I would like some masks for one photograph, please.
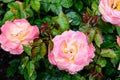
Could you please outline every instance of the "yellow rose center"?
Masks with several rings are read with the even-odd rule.
[[[120,10],[120,0],[111,0],[110,4],[111,8],[112,8],[116,10]]]
[[[11,38],[13,39],[17,39],[21,41],[22,42],[23,42],[25,37],[29,32],[28,28],[27,30],[23,31],[20,31],[14,34],[11,34]]]
[[[64,42],[62,45],[62,50],[63,52],[67,57],[64,58],[70,61],[70,62],[74,62],[74,59],[76,55],[78,52],[78,46],[77,42],[70,43]]]

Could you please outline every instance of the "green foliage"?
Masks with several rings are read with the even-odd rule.
[[[100,47],[100,46],[103,42],[103,38],[101,33],[98,31],[97,32],[95,35],[95,39],[94,37],[96,45],[99,47]]]
[[[15,0],[0,0],[1,1],[5,3],[11,2]]]
[[[23,45],[23,48],[26,53],[30,56],[31,56],[31,47],[29,47],[25,45]]]
[[[116,56],[115,52],[111,49],[102,49],[101,54],[100,52],[101,56],[111,58],[115,58]]]
[[[14,20],[15,16],[15,14],[10,11],[7,11],[5,14],[5,15],[2,22],[5,23],[5,21],[8,21],[6,20],[10,21]]]
[[[61,5],[66,8],[70,8],[72,6],[73,2],[72,0],[61,0]]]
[[[105,58],[100,58],[95,62],[101,67],[105,67],[107,62]]]
[[[83,7],[83,2],[81,1],[74,0],[76,1],[73,3],[75,3],[75,7],[77,11],[81,11],[81,10]]]
[[[81,23],[81,18],[78,13],[72,11],[68,13],[65,15],[69,18],[69,22],[70,22],[72,26],[79,26]]]
[[[37,12],[39,11],[40,7],[40,1],[38,0],[31,0],[30,4],[31,2],[31,6],[33,9],[34,10]]]
[[[88,36],[89,40],[87,41],[92,42],[95,36],[95,30],[93,29],[91,29]]]
[[[50,5],[51,11],[57,14],[59,14],[62,10],[62,8],[60,4],[56,3],[52,5]]]
[[[13,75],[17,72],[20,61],[19,59],[15,59],[9,62],[10,66],[8,68],[6,77],[7,76],[8,77],[15,76]]]
[[[31,61],[27,63],[27,70],[29,78],[32,76],[35,69],[34,63]]]
[[[67,16],[62,12],[61,12],[58,17],[57,20],[58,25],[59,24],[60,29],[62,32],[69,29],[69,22]]]
[[[120,37],[120,27],[116,27],[117,32]]]

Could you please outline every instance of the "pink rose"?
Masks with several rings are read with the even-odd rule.
[[[12,21],[14,22],[7,21],[1,28],[0,41],[2,49],[6,50],[4,51],[8,51],[12,54],[16,54],[17,55],[22,53],[23,51],[23,49],[22,44],[29,45],[29,43],[33,42],[33,39],[37,38],[39,35],[39,30],[37,26],[31,26],[27,20],[23,19],[20,19],[16,20]]]
[[[117,38],[117,43],[120,47],[120,37],[118,35]]]
[[[74,32],[76,31],[73,31],[69,30],[71,31],[66,31],[60,35],[58,35],[52,40],[54,44],[53,50],[52,51],[48,53],[48,57],[51,64],[56,65],[60,70],[64,70],[70,73],[70,74],[74,74],[78,72],[78,71],[83,69],[85,65],[86,66],[89,65],[89,64],[92,60],[94,56],[94,53],[95,49],[92,43],[88,44],[86,35],[83,33],[78,31]]]
[[[99,8],[99,12],[100,11],[102,15],[102,19],[107,22],[109,22],[117,26],[120,26],[120,0],[100,0]]]

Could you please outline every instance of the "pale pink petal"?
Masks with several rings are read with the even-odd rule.
[[[10,50],[10,53],[16,55],[20,55],[23,51],[23,47],[21,45],[19,46],[15,49]]]
[[[56,65],[56,63],[54,59],[54,55],[51,53],[49,53],[48,56],[50,63],[53,63],[51,64]]]
[[[117,38],[117,43],[120,47],[120,37],[118,35]]]
[[[26,35],[25,39],[28,40],[33,40],[33,38],[38,38],[39,34],[39,30],[37,26],[33,26],[29,29],[29,33]]]
[[[6,42],[1,44],[1,46],[4,50],[9,51],[13,49],[16,49],[19,45],[19,43],[12,42],[8,41],[6,41]]]

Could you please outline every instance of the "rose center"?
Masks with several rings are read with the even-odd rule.
[[[16,34],[11,34],[12,38],[16,38],[20,40],[22,40],[28,33],[28,31],[21,31]]]
[[[111,8],[112,8],[116,10],[120,10],[120,0],[111,0],[111,4],[110,2],[111,6],[110,4]]]
[[[78,46],[77,42],[69,43],[65,42],[64,41],[62,45],[62,49],[63,53],[67,56],[65,58],[69,60],[74,61],[74,58],[78,52]]]

